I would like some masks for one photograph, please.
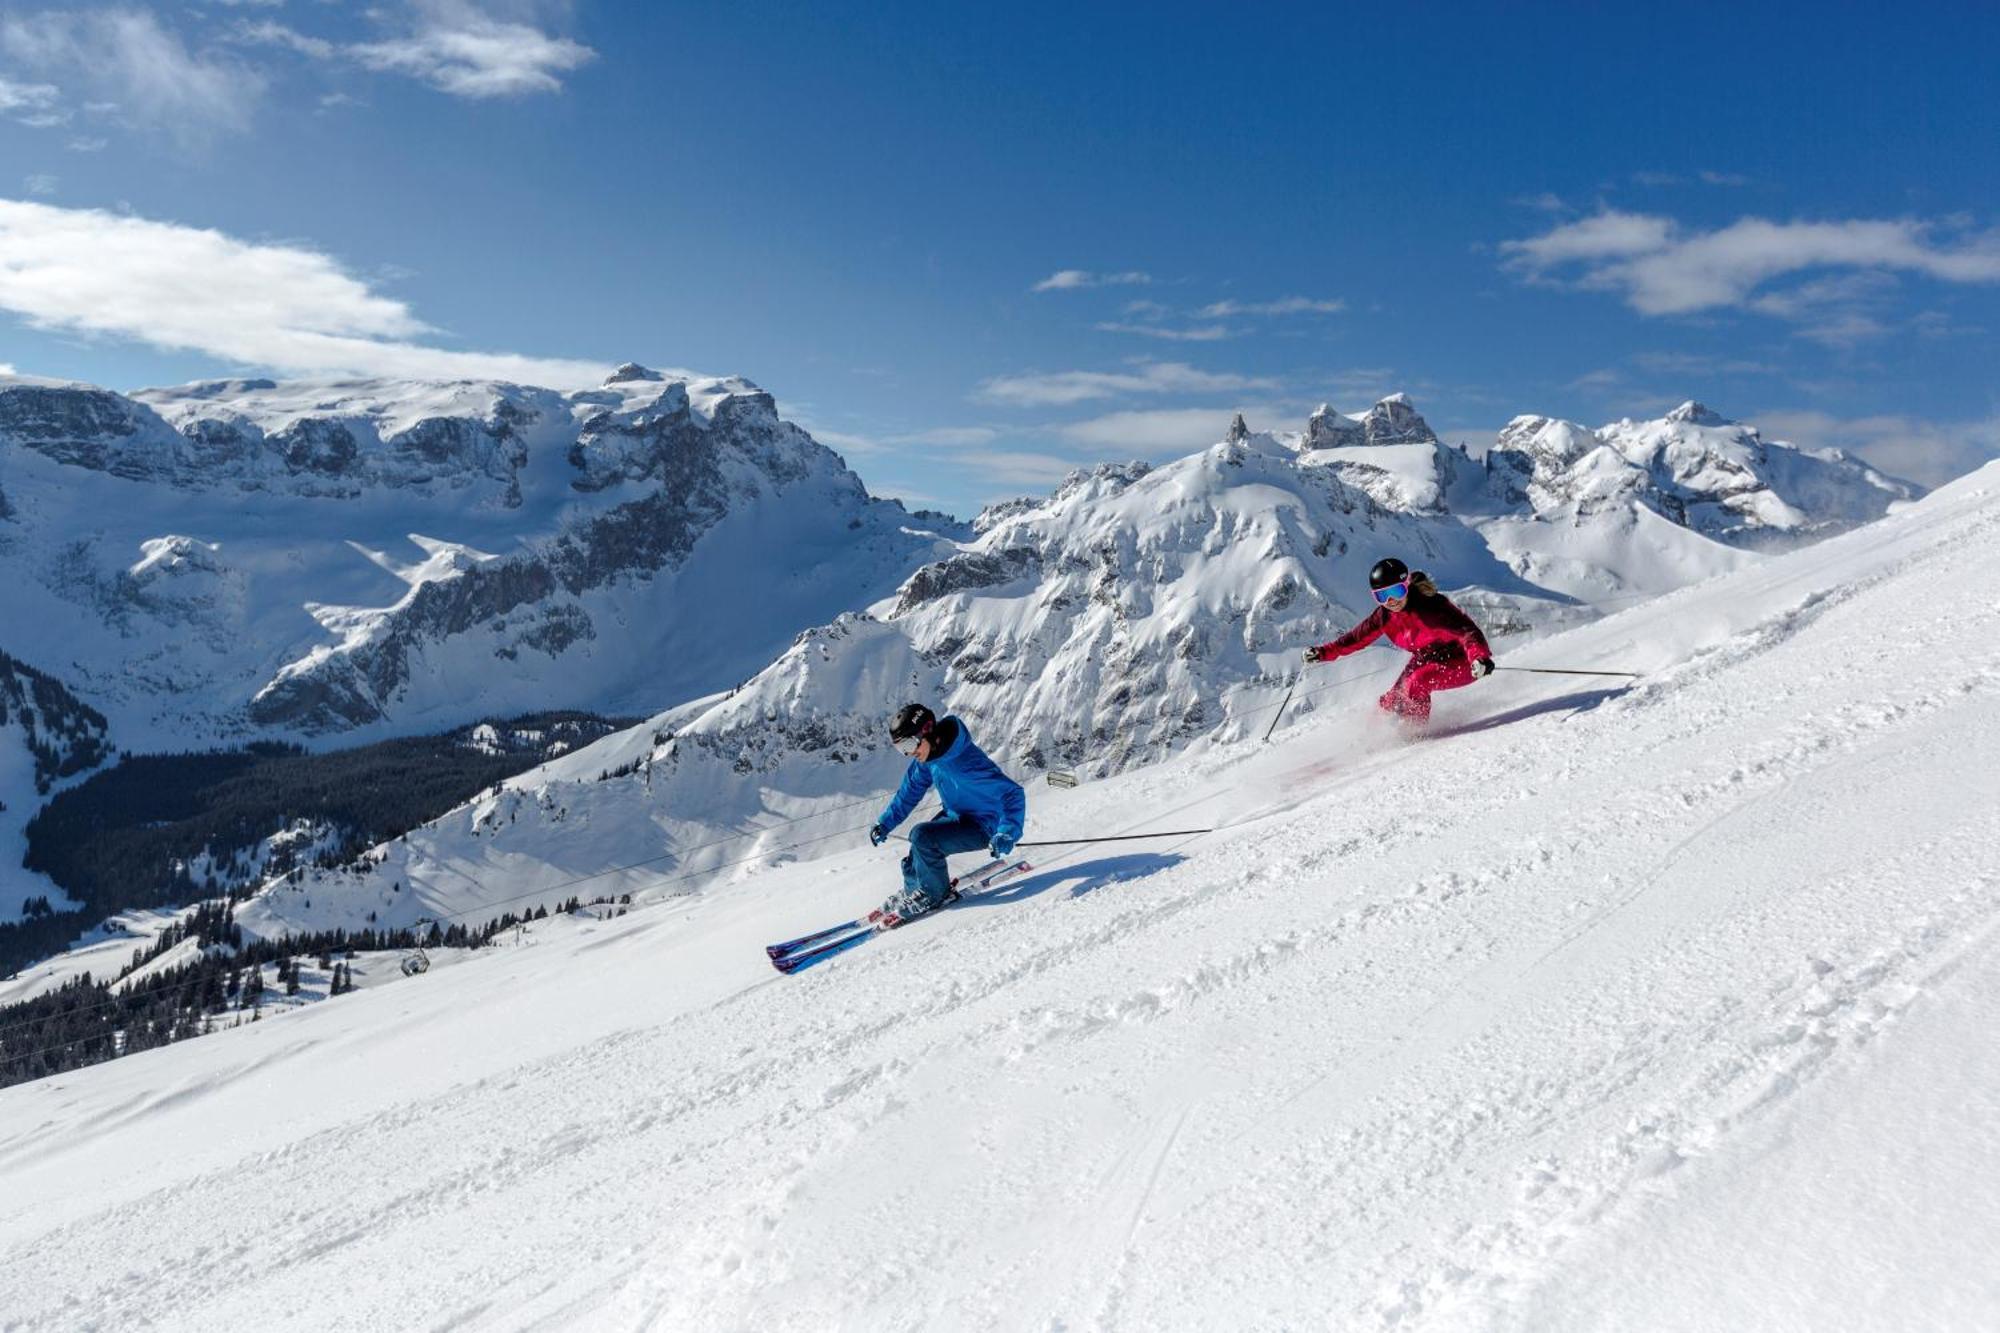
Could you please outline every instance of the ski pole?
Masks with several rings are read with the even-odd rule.
[[[1296,688],[1299,677],[1295,674],[1284,700],[1277,711],[1262,741],[1268,742],[1291,699]]]
[[[1151,838],[1191,836],[1215,832],[1213,828],[1167,831],[1141,834],[1072,839],[1059,839],[1018,842],[1015,847],[1030,847],[1083,844],[1116,841],[1139,840]]]
[[[1591,671],[1564,669],[1530,668],[1506,666],[1495,666],[1495,671],[1505,671],[1526,672],[1540,674],[1555,674],[1597,676],[1609,676],[1631,678],[1641,678],[1642,673],[1615,671]]]

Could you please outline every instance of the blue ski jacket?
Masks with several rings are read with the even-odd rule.
[[[912,760],[896,793],[878,819],[885,829],[893,829],[908,817],[932,786],[936,786],[947,817],[971,817],[989,839],[1003,833],[1018,841],[1025,827],[1025,791],[1011,779],[974,743],[963,721],[953,716],[945,721],[956,724],[957,735],[944,752],[927,761]]]

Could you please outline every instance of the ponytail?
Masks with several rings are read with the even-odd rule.
[[[1439,597],[1439,588],[1426,572],[1419,571],[1410,575],[1410,586],[1413,593],[1426,597]]]

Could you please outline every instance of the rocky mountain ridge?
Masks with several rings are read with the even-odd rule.
[[[136,738],[404,731],[451,725],[475,714],[546,705],[552,685],[583,705],[646,710],[750,675],[801,628],[889,591],[944,540],[895,502],[874,499],[838,457],[779,416],[771,396],[743,379],[668,375],[628,363],[597,388],[569,393],[497,382],[227,380],[121,395],[92,386],[0,379],[0,459],[8,459],[0,611],[63,642],[72,664],[66,678]],[[748,563],[771,595],[725,608],[706,602],[716,587],[678,588],[682,573],[710,585],[729,582],[695,555],[713,546],[712,564]],[[657,667],[666,638],[695,641]]]

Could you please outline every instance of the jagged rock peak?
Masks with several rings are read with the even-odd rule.
[[[1305,449],[1312,450],[1352,446],[1364,443],[1365,439],[1360,423],[1333,410],[1329,404],[1322,403],[1314,412],[1307,423]]]
[[[1719,426],[1731,424],[1729,420],[1698,401],[1688,400],[1671,411],[1666,418],[1669,422],[1694,424],[1705,426]]]
[[[634,362],[626,362],[617,367],[605,380],[606,385],[634,381],[660,381],[664,378],[661,373]]]
[[[1399,392],[1384,397],[1358,419],[1337,412],[1323,403],[1308,421],[1304,448],[1310,450],[1345,447],[1437,443],[1437,437],[1404,393]]]
[[[1232,444],[1241,443],[1249,437],[1250,432],[1243,415],[1239,412],[1234,415],[1228,431],[1227,441]]]
[[[1369,445],[1424,443],[1436,443],[1437,437],[1404,393],[1399,392],[1385,397],[1376,403],[1362,419],[1361,424]]]

